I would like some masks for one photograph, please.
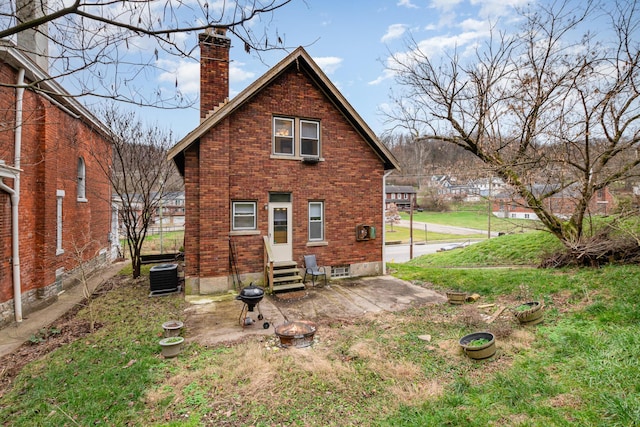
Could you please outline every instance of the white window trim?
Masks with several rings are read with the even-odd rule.
[[[296,134],[295,130],[296,128],[295,123],[295,119],[291,118],[274,116],[272,122],[272,153],[274,156],[291,157],[295,157],[297,153],[296,146],[297,146],[296,139]],[[288,153],[276,152],[276,136],[287,137],[289,135],[276,135],[276,121],[285,121],[290,122],[291,126],[290,127],[292,133],[291,137],[292,145],[292,153]]]
[[[87,202],[86,193],[86,163],[83,157],[78,157],[77,172],[77,201],[82,202]]]
[[[63,200],[65,196],[65,190],[57,190],[56,193],[56,255],[60,255],[64,253],[63,244]]]
[[[299,161],[311,158],[321,162],[323,162],[322,151],[321,120],[295,118],[280,116],[273,116],[272,121],[271,139],[272,139],[270,159],[291,160],[295,160]],[[275,153],[275,126],[276,120],[288,120],[293,122],[293,154],[279,153]],[[301,155],[301,126],[302,122],[315,123],[317,124],[317,134],[318,154],[317,156],[307,155]]]
[[[311,120],[299,119],[299,141],[300,157],[305,157],[320,158],[320,122],[316,120]],[[302,138],[303,140],[302,132],[302,128],[304,123],[314,124],[316,129],[315,143],[316,143],[317,155],[309,154],[302,154]],[[306,139],[311,139],[309,138],[303,138]]]
[[[241,232],[252,231],[257,229],[257,202],[253,201],[244,201],[238,200],[232,202],[232,207],[231,230],[233,232]],[[235,227],[236,209],[236,204],[249,204],[253,205],[253,227]]]
[[[324,201],[309,201],[308,206],[308,242],[323,242],[325,237],[325,226],[324,205]],[[320,213],[321,217],[320,221],[312,221],[311,216],[311,205],[316,204],[320,205]],[[321,236],[318,238],[312,238],[311,233],[311,223],[321,223]]]

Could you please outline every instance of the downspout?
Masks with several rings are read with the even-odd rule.
[[[383,209],[382,216],[383,220],[382,233],[382,254],[383,266],[382,270],[384,275],[387,275],[386,260],[386,217],[385,213],[386,209],[386,178],[394,171],[393,169],[385,173],[384,173],[382,181],[383,188],[382,197],[382,211]]]
[[[23,115],[24,77],[25,71],[22,67],[18,73],[18,78],[16,92],[16,115],[14,141],[14,167],[18,170],[14,179],[14,186],[11,194],[12,212],[12,264],[13,282],[15,319],[18,323],[22,322],[21,276],[20,271],[19,242],[19,226],[18,222],[19,214],[20,184],[21,151]]]

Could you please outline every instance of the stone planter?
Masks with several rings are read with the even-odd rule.
[[[172,337],[164,338],[159,341],[162,351],[162,355],[166,358],[171,358],[176,356],[181,353],[183,343],[185,338],[177,336]]]
[[[462,337],[459,342],[465,353],[469,357],[476,360],[482,360],[493,356],[496,352],[495,339],[494,335],[489,332],[476,332]],[[481,344],[475,344],[479,340],[487,341]]]
[[[537,301],[532,301],[520,305],[512,309],[512,311],[520,324],[525,325],[535,325],[541,323],[543,320],[543,316],[544,312],[543,308],[543,304]]]
[[[175,320],[171,320],[162,324],[164,331],[164,337],[171,337],[180,336],[183,328],[183,322]]]
[[[448,291],[446,294],[449,303],[455,305],[459,305],[463,304],[466,300],[467,296],[467,292]]]

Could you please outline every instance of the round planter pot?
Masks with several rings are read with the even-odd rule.
[[[467,297],[467,293],[463,292],[449,291],[450,292],[446,292],[446,295],[449,303],[455,305],[461,305],[465,302]]]
[[[494,355],[496,351],[495,338],[493,334],[489,332],[476,332],[462,337],[459,342],[465,353],[469,357],[473,359],[479,360],[488,358]],[[480,345],[474,345],[473,342],[481,339],[489,340],[487,343]]]
[[[158,342],[161,347],[162,351],[162,355],[166,358],[171,358],[177,356],[181,352],[184,339],[183,337],[168,337],[163,339]]]
[[[162,324],[164,331],[164,337],[171,337],[180,336],[183,326],[183,322],[175,320],[171,320]]]
[[[512,310],[516,318],[520,324],[525,325],[535,325],[541,323],[543,320],[543,304],[537,301],[533,301],[522,304],[516,307]]]

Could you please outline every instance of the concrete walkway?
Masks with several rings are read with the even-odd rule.
[[[78,285],[70,289],[64,291],[59,295],[58,300],[49,306],[37,311],[31,313],[23,317],[23,321],[19,323],[14,323],[4,328],[0,329],[0,357],[4,356],[13,352],[31,337],[37,333],[40,329],[44,328],[54,322],[77,304],[81,302],[84,297],[83,286]],[[129,262],[119,262],[110,265],[94,275],[89,279],[87,284],[90,292],[94,291],[96,287],[117,274]]]

